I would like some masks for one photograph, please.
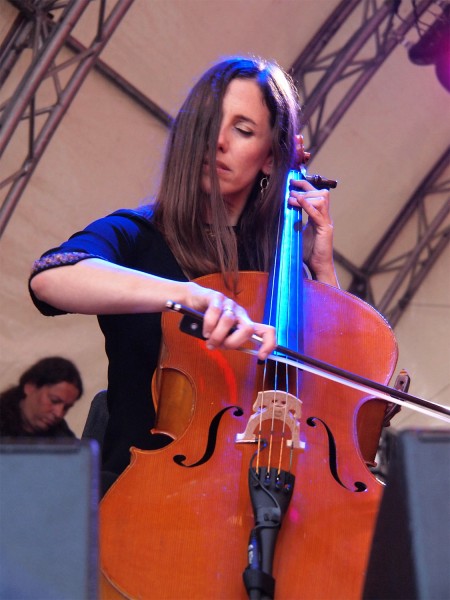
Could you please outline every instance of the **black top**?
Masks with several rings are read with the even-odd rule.
[[[151,381],[158,362],[161,339],[161,313],[127,315],[99,315],[98,320],[105,339],[105,347],[109,363],[107,399],[110,416],[103,446],[103,470],[119,473],[129,464],[129,449],[132,445],[145,450],[154,449],[171,441],[165,435],[151,435],[150,430],[154,424],[155,414],[151,392]],[[177,281],[188,281],[164,239],[142,212],[123,209],[118,211],[91,224],[84,230],[75,234],[58,248],[52,249],[42,256],[48,256],[61,253],[84,253],[102,258],[112,263]],[[62,312],[38,300],[32,295],[33,301],[43,314],[56,315]]]
[[[150,434],[155,421],[155,413],[151,390],[152,377],[158,364],[161,341],[161,313],[143,314],[99,315],[98,321],[105,338],[105,347],[109,363],[107,398],[109,417],[102,448],[102,470],[120,474],[129,463],[131,446],[146,450],[156,449],[170,442],[171,438],[161,434]],[[58,247],[50,250],[41,257],[33,274],[45,269],[74,263],[85,258],[98,257],[115,264],[176,281],[188,281],[162,235],[152,223],[148,209],[143,208],[138,210],[122,209],[94,222]],[[31,298],[39,310],[46,315],[58,315],[64,312],[36,299],[30,287]],[[249,269],[248,260],[240,254],[239,263],[242,270]]]

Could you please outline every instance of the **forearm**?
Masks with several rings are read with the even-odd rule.
[[[203,333],[211,348],[222,346],[229,348],[239,348],[255,333],[264,340],[258,352],[258,357],[263,361],[272,352],[276,344],[274,331],[272,327],[253,323],[243,308],[219,292],[202,287],[193,282],[177,282],[121,267],[100,259],[92,258],[84,260],[73,265],[47,269],[34,276],[30,283],[33,292],[39,300],[65,312],[88,314],[128,314],[158,312],[165,310],[167,300],[172,300],[204,313]]]
[[[309,268],[313,271],[315,277],[318,281],[340,288],[338,281],[333,258],[333,226],[329,224],[321,230],[320,236],[315,233],[313,227],[305,227],[303,234],[304,236],[304,259]]]
[[[331,285],[338,288],[340,287],[337,276],[334,266],[334,263],[332,263],[326,267],[322,268],[318,273],[316,270],[315,274],[317,281]]]
[[[94,258],[81,261],[74,265],[57,267],[43,271],[35,276],[30,283],[32,289],[37,298],[61,310],[73,313],[90,314],[128,314],[152,312],[159,312],[165,309],[165,304],[168,299],[185,303],[191,283],[173,281],[115,265],[106,261]]]

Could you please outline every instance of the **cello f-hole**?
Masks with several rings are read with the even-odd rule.
[[[238,418],[244,414],[242,409],[237,406],[228,406],[215,415],[210,424],[209,429],[207,443],[204,454],[200,460],[190,465],[183,464],[187,457],[184,455],[176,455],[172,458],[176,464],[183,467],[191,468],[199,466],[209,461],[215,450],[220,422],[225,413],[233,409],[236,411],[232,414]]]
[[[349,491],[359,493],[367,490],[367,486],[364,482],[356,481],[353,484],[354,488],[352,489],[343,483],[339,475],[337,463],[338,463],[337,455],[337,451],[335,439],[331,430],[326,423],[322,419],[315,417],[309,417],[306,421],[307,425],[314,428],[317,426],[317,422],[323,426],[327,434],[329,453],[329,465],[331,474],[337,483]]]

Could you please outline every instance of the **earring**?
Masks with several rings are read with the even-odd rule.
[[[269,184],[269,178],[266,176],[264,176],[260,181],[260,195],[261,199],[263,199],[267,188]]]

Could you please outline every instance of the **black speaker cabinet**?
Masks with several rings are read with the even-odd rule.
[[[386,485],[376,526],[363,596],[364,600],[445,600],[450,598],[450,430],[407,430],[387,437],[390,459]]]
[[[99,467],[98,446],[97,442],[73,440],[11,441],[0,444],[0,599],[5,600],[77,600],[94,599],[98,597],[98,490]]]

